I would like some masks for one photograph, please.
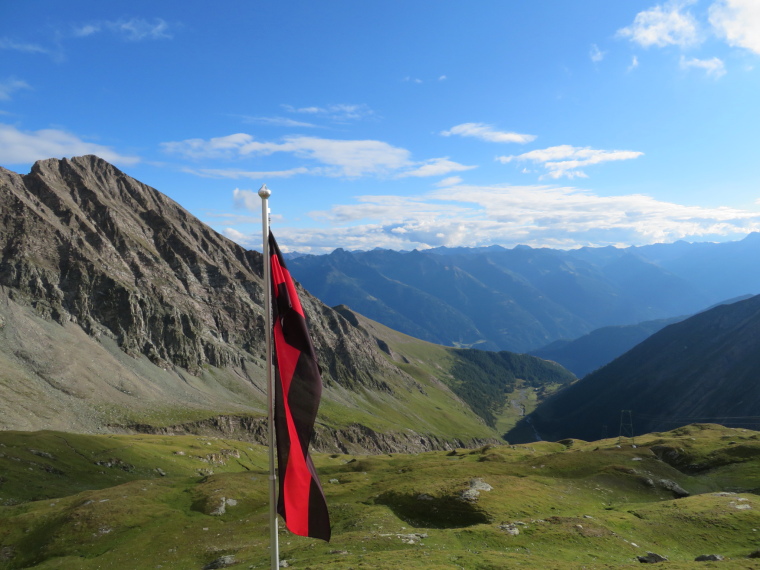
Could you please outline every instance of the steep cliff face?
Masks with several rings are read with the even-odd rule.
[[[249,252],[210,230],[167,197],[129,177],[111,165],[93,156],[37,162],[29,175],[20,176],[5,170],[0,173],[3,187],[2,252],[0,283],[13,290],[15,299],[31,303],[41,315],[47,315],[62,323],[72,319],[91,335],[111,335],[128,354],[144,354],[157,364],[179,366],[196,373],[203,364],[222,366],[241,363],[241,350],[261,346],[263,332],[261,302],[261,257]]]
[[[265,386],[262,258],[211,230],[166,196],[132,178],[96,156],[38,161],[27,176],[0,168],[0,408],[0,429],[61,429],[75,431],[122,431],[140,425],[153,429],[193,430],[198,421],[214,427],[214,417],[256,418],[263,415]],[[369,442],[368,433],[380,434],[371,447],[393,449],[409,436],[415,448],[441,446],[440,442],[487,437],[495,435],[443,385],[412,377],[377,347],[380,343],[367,330],[300,290],[326,386],[319,428],[323,448],[340,449],[340,433],[357,433],[356,442]],[[431,395],[447,411],[449,422],[431,420],[424,410]]]
[[[74,321],[92,336],[109,335],[130,355],[144,354],[159,366],[178,366],[196,375],[205,364],[217,367],[240,366],[246,358],[262,358],[264,343],[263,314],[262,261],[260,253],[246,250],[210,229],[166,196],[124,174],[114,166],[94,156],[37,162],[26,177],[0,169],[3,208],[0,220],[0,284],[10,288],[13,299],[33,305],[38,313],[60,322]],[[383,360],[351,343],[357,339],[350,325],[330,309],[307,295],[308,312],[313,318],[312,328],[331,382],[382,386]]]

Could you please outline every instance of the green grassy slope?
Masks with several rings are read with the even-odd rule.
[[[472,349],[456,349],[420,340],[389,328],[343,306],[337,306],[339,313],[365,330],[377,341],[386,358],[411,376],[424,387],[419,410],[420,416],[437,423],[440,430],[454,435],[472,432],[477,437],[482,437],[484,427],[492,429],[491,433],[501,435],[510,429],[525,415],[531,412],[545,396],[575,380],[575,376],[558,364],[528,355],[505,352],[491,352]],[[465,423],[446,408],[456,408],[457,397],[467,410],[476,413],[479,427]]]
[[[760,566],[749,554],[760,548],[760,433],[711,425],[694,425],[671,432],[643,436],[618,446],[616,439],[589,443],[578,440],[407,455],[352,456],[315,454],[315,462],[324,485],[333,521],[333,540],[329,544],[280,531],[281,556],[292,568],[525,568],[588,569],[639,567],[635,557],[651,550],[669,558],[668,568],[709,568],[713,565],[693,562],[699,554],[721,554],[727,559],[714,567],[736,569]],[[103,568],[137,569],[268,568],[268,552],[265,455],[263,447],[229,440],[197,437],[122,436],[82,436],[52,432],[0,432],[0,568],[90,569]]]

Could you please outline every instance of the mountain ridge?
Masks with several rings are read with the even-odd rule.
[[[517,442],[534,440],[537,432],[542,438],[555,439],[570,437],[588,440],[598,438],[606,425],[611,430],[622,423],[623,411],[630,411],[632,425],[626,430],[637,434],[663,430],[695,422],[712,422],[752,429],[760,422],[760,385],[757,381],[757,372],[760,368],[760,294],[745,300],[716,307],[664,328],[621,356],[544,402],[507,434],[506,438]]]
[[[669,319],[661,319],[653,321],[646,321],[639,324],[602,327],[574,340],[559,340],[539,349],[530,351],[529,354],[559,363],[580,378],[608,363],[629,350],[656,332],[668,325],[687,317],[674,317]]]
[[[0,169],[0,379],[0,425],[5,429],[58,429],[91,433],[216,433],[257,440],[265,409],[265,382],[262,256],[214,232],[173,201],[96,156],[38,161],[26,176]],[[451,373],[464,357],[410,338],[392,355],[387,342],[358,322],[323,304],[297,284],[323,373],[324,390],[315,444],[327,451],[417,451],[498,441],[498,432],[452,390],[457,380]],[[511,374],[506,362],[497,367],[506,375]]]
[[[490,247],[463,254],[458,247],[444,253],[423,251],[399,252],[384,250],[364,252],[342,251],[323,256],[302,256],[292,259],[291,273],[330,305],[347,304],[359,312],[404,332],[446,345],[526,352],[538,349],[556,340],[579,337],[603,326],[623,325],[693,313],[712,303],[710,298],[694,284],[630,251],[568,252],[546,249],[520,248],[509,249]],[[450,322],[440,322],[439,315],[445,315]]]

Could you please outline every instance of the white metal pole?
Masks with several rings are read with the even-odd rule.
[[[271,263],[269,249],[269,213],[268,202],[271,192],[264,183],[257,192],[262,200],[262,217],[264,284],[266,345],[267,388],[268,408],[268,437],[269,459],[269,511],[271,570],[279,570],[279,552],[277,507],[277,476],[275,468],[274,390],[274,379],[272,371],[272,329],[271,316],[272,312],[271,291]]]

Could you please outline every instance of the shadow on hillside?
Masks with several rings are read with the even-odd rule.
[[[416,527],[433,528],[461,528],[491,522],[488,513],[478,508],[475,504],[463,500],[458,496],[433,497],[423,494],[407,494],[390,491],[376,497],[375,502],[389,507],[397,517]]]

